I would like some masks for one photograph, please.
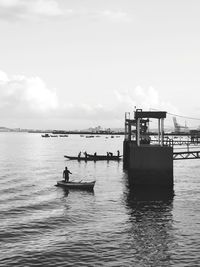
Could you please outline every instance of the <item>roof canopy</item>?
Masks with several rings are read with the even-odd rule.
[[[166,118],[166,113],[168,112],[162,111],[148,111],[136,110],[135,113],[135,119],[144,118],[155,118],[157,119]]]

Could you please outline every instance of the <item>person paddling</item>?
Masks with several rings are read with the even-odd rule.
[[[69,182],[69,174],[72,174],[68,169],[66,166],[65,169],[63,172],[63,177],[65,180],[65,182]]]

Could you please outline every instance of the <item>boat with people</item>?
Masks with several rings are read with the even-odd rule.
[[[74,189],[85,190],[92,191],[94,187],[96,181],[86,182],[79,181],[75,182],[76,181],[71,181],[65,182],[65,180],[60,180],[62,181],[57,181],[57,186],[58,186],[69,189]]]
[[[87,154],[87,158],[88,157],[94,160],[96,159],[97,160],[120,160],[122,156],[123,155],[113,155],[113,153],[109,153],[106,155],[99,155],[95,153],[93,154]]]
[[[51,136],[47,133],[43,135],[40,136],[47,138]]]
[[[108,160],[106,161],[114,160],[118,161],[122,159],[122,157],[120,154],[119,156],[115,155],[97,155],[87,154],[87,156],[72,156],[64,155],[64,157],[70,160],[87,161],[93,161]]]

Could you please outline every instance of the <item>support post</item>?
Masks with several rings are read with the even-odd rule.
[[[161,146],[163,146],[163,145],[164,141],[163,143],[164,139],[164,120],[165,119],[161,118]]]
[[[158,120],[158,143],[160,146],[160,127],[161,129],[160,124],[160,117]]]
[[[138,118],[137,121],[137,145],[140,146],[140,118]]]

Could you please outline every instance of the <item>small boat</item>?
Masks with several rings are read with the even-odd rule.
[[[96,181],[89,182],[85,182],[79,181],[81,182],[76,182],[70,181],[72,182],[66,182],[63,180],[59,181],[57,181],[57,186],[63,187],[69,189],[67,188],[72,189],[76,189],[87,190],[92,191],[94,187]]]
[[[50,135],[46,133],[46,134],[40,136],[47,138],[45,137],[50,137]]]

